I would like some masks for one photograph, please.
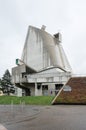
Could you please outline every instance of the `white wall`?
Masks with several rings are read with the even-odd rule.
[[[42,84],[39,90],[37,87],[37,83],[35,83],[35,96],[42,96]]]

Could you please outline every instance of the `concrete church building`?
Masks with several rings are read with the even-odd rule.
[[[43,25],[41,29],[31,26],[30,25],[27,34],[26,39],[23,50],[22,54],[21,59],[16,59],[16,62],[17,66],[13,68],[12,69],[12,79],[14,84],[18,87],[23,89],[25,93],[25,95],[33,95],[37,96],[44,95],[56,95],[61,88],[68,80],[71,77],[72,71],[65,53],[61,44],[61,34],[59,33],[54,34],[53,36],[47,32],[45,30],[45,26]]]

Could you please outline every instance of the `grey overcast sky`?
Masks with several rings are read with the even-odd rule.
[[[46,31],[50,33],[51,34],[57,33],[59,30],[62,34],[62,44],[65,52],[72,68],[74,73],[77,74],[86,74],[86,0],[0,0],[0,76],[1,78],[7,68],[8,69],[9,69],[11,73],[11,68],[15,66],[15,59],[17,58],[21,58],[22,51],[24,44],[28,27],[30,25],[35,26],[39,28],[43,25],[47,26],[46,27]]]

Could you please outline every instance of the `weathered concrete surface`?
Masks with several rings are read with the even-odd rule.
[[[4,126],[0,124],[0,130],[7,130]]]
[[[57,106],[26,106],[22,107],[20,106],[16,106],[10,109],[10,106],[9,106],[3,107],[5,106],[0,106],[0,123],[5,126],[7,130],[86,130],[86,106],[82,106],[78,105],[77,106],[69,105],[61,105]],[[20,112],[19,110],[20,108]],[[6,117],[8,116],[8,118]],[[0,130],[2,130],[1,128]],[[8,112],[8,115],[7,114]]]

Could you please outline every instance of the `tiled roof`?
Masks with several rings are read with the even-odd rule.
[[[63,88],[59,95],[58,94],[54,100],[53,99],[53,104],[86,104],[86,77],[73,77],[69,79],[69,80]]]

